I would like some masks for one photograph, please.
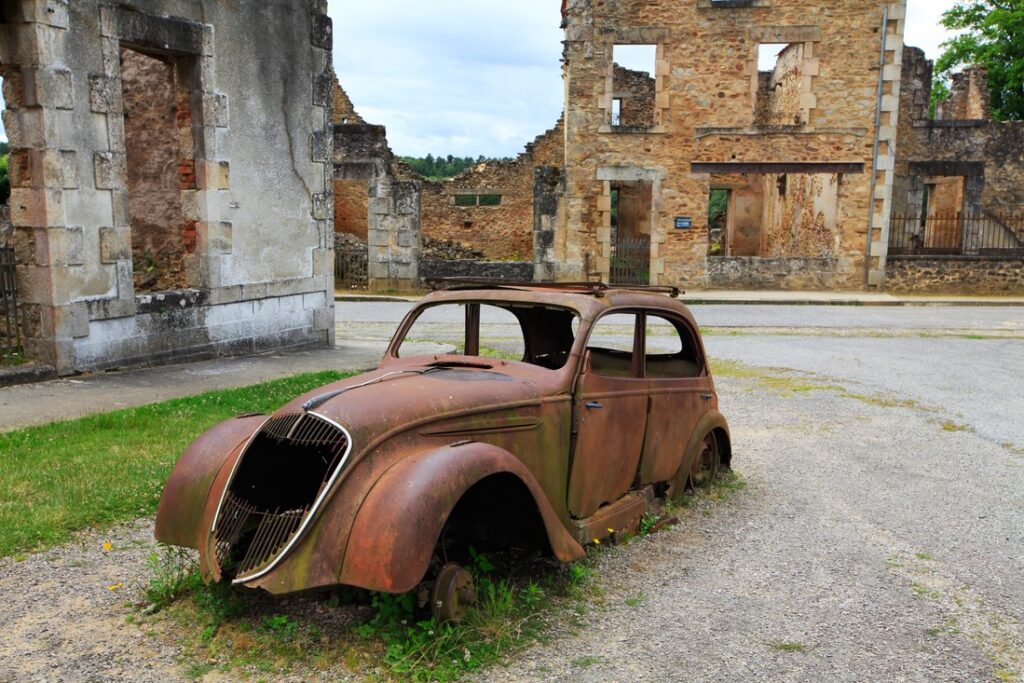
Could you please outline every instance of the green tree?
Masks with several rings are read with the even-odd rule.
[[[944,82],[952,72],[974,64],[986,67],[988,72],[993,117],[999,120],[1024,120],[1024,0],[961,0],[943,14],[942,25],[948,29],[961,32],[953,38],[943,43],[943,52],[936,64],[936,78]]]
[[[9,198],[10,192],[8,173],[9,154],[5,153],[0,158],[0,204],[6,204]]]

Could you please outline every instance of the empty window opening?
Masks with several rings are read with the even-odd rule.
[[[588,369],[595,374],[613,377],[631,377],[635,375],[633,361],[634,342],[636,330],[636,314],[610,314],[602,317],[592,327],[587,344],[590,364]]]
[[[838,221],[841,183],[839,174],[808,174],[737,173],[733,174],[712,174],[708,203],[709,255],[720,257],[832,257],[838,253],[839,245]]]
[[[728,233],[729,215],[730,189],[712,189],[709,195],[708,211],[709,255],[715,256],[720,255],[726,255],[726,237]]]
[[[456,194],[454,197],[454,205],[460,207],[473,207],[480,206],[484,207],[497,206],[501,205],[502,201],[502,195],[498,194]]]
[[[656,125],[655,107],[656,97],[656,71],[657,45],[613,45],[613,54],[611,108],[609,113],[611,125],[628,127],[633,126],[648,127]]]
[[[122,47],[121,61],[125,130],[134,286],[136,291],[147,292],[186,288],[193,285],[192,268],[197,236],[197,221],[184,215],[182,193],[197,188],[192,127],[191,84],[191,61],[180,58],[150,55]]]
[[[655,379],[673,379],[698,377],[702,372],[702,367],[693,334],[684,323],[659,316],[647,314],[645,322],[645,376]]]
[[[798,125],[806,123],[801,98],[803,78],[804,43],[792,43],[790,44],[760,44],[758,51],[758,74],[754,121],[757,125]]]

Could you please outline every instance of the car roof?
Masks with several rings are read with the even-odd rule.
[[[422,299],[420,304],[449,303],[464,301],[530,303],[566,307],[577,311],[584,319],[593,320],[606,310],[628,308],[660,309],[674,312],[684,317],[696,326],[688,308],[674,297],[679,293],[679,289],[668,287],[640,287],[610,286],[603,283],[513,283],[470,281],[460,280],[454,282],[444,289],[433,292]]]

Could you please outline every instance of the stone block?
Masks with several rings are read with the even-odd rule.
[[[110,113],[119,115],[123,114],[123,104],[120,78],[108,76],[104,74],[91,74],[89,78],[90,94],[90,105],[91,111],[99,113]]]
[[[63,195],[61,190],[53,190],[12,188],[9,200],[11,224],[28,227],[63,227],[65,218],[64,212]]]
[[[128,261],[132,257],[130,229],[122,227],[102,227],[99,231],[100,261],[105,264],[113,264],[123,261]]]
[[[115,190],[110,193],[112,221],[113,227],[129,227],[131,223],[131,215],[129,202],[130,198],[128,192],[123,190]]]
[[[229,127],[229,122],[228,99],[227,95],[219,93],[204,93],[202,96],[202,104],[203,124],[206,126],[212,126],[218,128]]]
[[[370,214],[386,215],[391,213],[391,201],[389,197],[370,197],[368,201],[368,210]]]
[[[54,68],[39,67],[22,70],[24,106],[29,107],[43,107],[69,110],[74,108],[73,78],[70,70],[62,68]]]
[[[107,190],[120,190],[126,188],[127,178],[127,163],[125,154],[114,152],[95,152],[94,157],[94,180],[96,189]]]
[[[233,230],[232,223],[225,221],[214,222],[206,223],[208,246],[211,253],[232,253],[233,247]]]
[[[335,253],[333,249],[319,248],[313,250],[312,254],[313,262],[313,276],[318,277],[332,273],[334,269],[334,263]]]
[[[317,13],[312,16],[311,39],[311,43],[314,47],[318,47],[327,50],[331,50],[333,45],[333,25],[331,19],[326,15]]]
[[[331,161],[333,149],[333,133],[329,131],[314,131],[311,136],[311,160],[320,163],[326,163]]]
[[[325,193],[314,193],[312,196],[312,215],[315,220],[324,220],[328,219],[329,210],[331,205],[332,195]]]

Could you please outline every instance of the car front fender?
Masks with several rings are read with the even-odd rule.
[[[205,533],[202,522],[213,482],[227,459],[267,420],[265,415],[238,417],[221,423],[208,430],[195,440],[178,460],[164,488],[157,513],[155,537],[160,542],[183,547],[198,548]]]
[[[489,444],[472,442],[442,448],[407,457],[386,471],[374,486],[361,506],[354,521],[340,576],[341,583],[384,592],[400,593],[412,590],[426,574],[436,542],[450,514],[465,492],[489,475],[509,473],[517,477],[527,488],[537,506],[555,556],[566,562],[584,556],[583,548],[569,534],[552,508],[539,484],[521,461],[507,451]]]

